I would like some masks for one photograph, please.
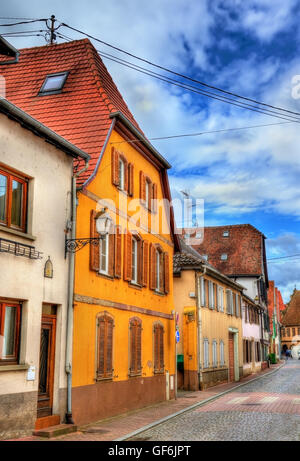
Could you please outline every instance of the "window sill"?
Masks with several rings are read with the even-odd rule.
[[[23,365],[17,364],[10,364],[4,365],[4,364],[0,362],[0,372],[11,371],[25,371],[29,369],[30,365],[28,364],[21,364]]]
[[[132,288],[138,289],[140,290],[142,289],[142,285],[136,283],[131,281],[131,282],[128,283],[128,285]]]
[[[33,241],[36,240],[36,237],[30,234],[19,231],[15,229],[0,225],[0,231],[1,231],[17,236]]]
[[[138,373],[135,373],[137,374],[131,373],[129,373],[128,376],[129,377],[131,378],[142,377],[142,372]]]
[[[153,371],[154,375],[164,374],[166,372],[163,370],[157,371],[159,370],[155,371],[154,369],[154,373]]]
[[[113,381],[113,376],[104,378],[101,378],[99,377],[95,378],[95,382],[100,382]]]
[[[154,290],[154,294],[158,296],[162,296],[160,297],[166,296],[166,293],[161,292],[156,290]]]
[[[98,272],[97,275],[104,278],[111,280],[114,280],[114,277],[108,274],[109,273]]]

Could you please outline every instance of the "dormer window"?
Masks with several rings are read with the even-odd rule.
[[[45,80],[39,92],[39,95],[43,95],[54,94],[60,93],[64,85],[67,78],[69,72],[63,72],[59,73],[47,75]]]
[[[226,261],[228,258],[227,254],[222,254],[221,256],[221,260],[224,261]]]
[[[229,231],[227,230],[223,232],[223,237],[229,237]]]

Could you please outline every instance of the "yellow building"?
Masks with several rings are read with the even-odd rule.
[[[243,374],[242,322],[241,299],[243,287],[222,274],[210,265],[194,250],[181,242],[181,251],[174,255],[174,288],[175,310],[177,314],[180,339],[177,348],[178,376],[178,387],[191,390],[203,389],[222,382],[238,381]]]

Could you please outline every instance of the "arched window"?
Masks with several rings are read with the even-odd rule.
[[[130,366],[129,372],[130,376],[140,375],[142,371],[141,348],[141,341],[142,323],[139,318],[135,317],[135,318],[130,319],[129,323],[130,335],[130,356],[129,360]]]
[[[164,371],[164,329],[162,324],[156,323],[154,326],[154,373],[163,373]]]
[[[97,317],[97,379],[112,378],[113,374],[113,329],[114,325],[113,318],[109,314],[105,312]]]

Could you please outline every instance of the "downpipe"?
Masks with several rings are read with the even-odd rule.
[[[67,403],[66,424],[74,424],[72,413],[72,368],[73,336],[73,307],[74,285],[75,263],[75,253],[71,252],[69,254],[69,267],[68,290],[68,299],[67,320],[66,343],[66,352],[65,369],[67,376]],[[72,177],[72,198],[71,233],[71,239],[76,239],[76,222],[77,200],[77,179],[82,173],[86,171],[89,165],[89,161],[87,160],[83,169],[82,169]]]
[[[204,266],[204,270],[201,272],[196,272],[196,282],[197,298],[196,296],[197,304],[197,310],[198,330],[197,328],[198,336],[197,347],[198,369],[198,378],[199,388],[201,391],[202,385],[202,363],[201,359],[202,345],[202,319],[201,300],[200,277],[199,275],[204,276],[206,273],[207,266]]]

